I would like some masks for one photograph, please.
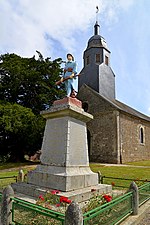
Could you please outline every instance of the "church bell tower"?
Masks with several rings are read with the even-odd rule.
[[[100,35],[99,36],[99,31],[100,27],[98,23],[98,20],[96,18],[96,22],[94,26],[94,35],[89,39],[86,50],[84,51],[83,58],[84,62],[84,66],[81,72],[81,76],[79,76],[79,89],[84,84],[88,85],[90,87],[101,95],[110,99],[115,99],[115,76],[110,66],[110,51],[107,46],[107,44],[104,38]]]

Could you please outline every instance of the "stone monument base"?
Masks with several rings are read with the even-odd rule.
[[[89,200],[91,198],[96,194],[105,194],[112,193],[112,186],[110,185],[103,184],[100,184],[93,186],[79,189],[77,190],[65,192],[61,191],[56,195],[60,196],[64,196],[69,198],[69,199],[78,203],[82,203]],[[15,193],[21,193],[25,195],[33,197],[36,199],[38,199],[39,195],[45,195],[46,193],[51,191],[52,189],[42,187],[35,185],[22,182],[18,183],[16,183],[12,184],[12,188],[13,188]]]
[[[77,166],[71,167],[62,167],[43,165],[38,165],[35,170],[29,172],[28,175],[28,183],[30,184],[37,185],[45,187],[52,189],[57,189],[61,191],[70,191],[79,189],[92,186],[92,185],[96,185],[98,184],[98,180],[97,178],[98,174],[92,172],[89,166],[85,166],[81,167]]]
[[[12,185],[14,191],[38,198],[39,194],[44,194],[48,191],[55,190],[59,190],[59,196],[65,196],[79,203],[89,200],[94,194],[110,193],[112,189],[111,185],[98,184],[98,174],[91,171],[89,164],[88,149],[87,136],[87,132],[86,123],[92,119],[93,119],[93,116],[83,110],[81,101],[77,99],[71,98],[66,98],[59,100],[55,101],[52,107],[45,111],[41,112],[42,116],[46,119],[46,123],[43,140],[42,147],[42,153],[40,158],[41,164],[37,166],[35,170],[31,171],[27,174],[27,183],[20,182]]]

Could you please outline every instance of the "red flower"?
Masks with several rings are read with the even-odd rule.
[[[39,195],[39,199],[43,201],[44,201],[44,197],[41,195]]]
[[[60,203],[58,203],[57,202],[56,207],[60,207]]]
[[[52,190],[51,193],[53,194],[57,194],[61,192],[58,190]]]
[[[113,182],[110,184],[113,186],[115,186],[115,183]]]
[[[62,203],[62,202],[70,204],[71,202],[71,200],[70,200],[66,197],[65,196],[61,196],[60,199],[60,203]]]
[[[110,202],[112,200],[112,196],[108,195],[104,195],[103,198],[108,202]]]
[[[106,201],[109,202],[113,199],[110,198],[107,198]]]
[[[72,202],[70,201],[72,200],[68,199],[67,198],[66,203],[70,204]]]
[[[69,198],[62,196],[60,198],[60,203],[63,202],[64,202]]]

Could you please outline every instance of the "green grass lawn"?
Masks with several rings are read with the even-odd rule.
[[[150,168],[145,168],[150,165],[150,161],[140,161],[142,162],[127,163],[131,166],[127,167],[119,166],[109,166],[109,164],[106,166],[102,164],[91,163],[90,166],[93,172],[97,172],[100,171],[102,175],[103,176],[107,176],[117,178],[122,178],[136,180],[137,184],[140,185],[144,183],[137,180],[140,180],[138,179],[147,180],[145,179],[150,180]],[[17,176],[18,174],[19,168],[23,168],[24,173],[27,173],[27,171],[32,170],[36,167],[35,163],[30,162],[28,163],[10,163],[0,164],[0,177]],[[117,188],[117,186],[124,186],[129,187],[131,181],[119,180],[107,178],[104,178],[104,183],[110,184],[114,183],[114,188]],[[0,187],[4,187],[13,182],[15,182],[15,178],[9,178],[7,179],[0,179]],[[132,167],[132,165],[135,166],[144,166],[140,168],[138,167]],[[6,172],[6,169],[10,169],[8,170]]]
[[[101,164],[91,163],[90,165],[92,172],[96,172],[100,171],[103,176],[105,176],[114,177],[110,179],[104,177],[104,183],[109,184],[114,184],[113,189],[118,189],[118,186],[125,186],[127,191],[127,189],[132,181],[119,180],[113,179],[116,178],[126,178],[134,180],[140,180],[138,179],[147,180],[145,179],[150,180],[150,168],[146,167],[150,165],[150,161],[147,161],[143,162],[136,162],[131,164],[130,162],[129,167],[116,165],[118,166],[112,166],[108,164],[107,165],[107,166]],[[22,222],[25,224],[60,224],[60,222],[56,221],[53,220],[55,219],[50,219],[48,223],[47,218],[35,213],[35,211],[33,215],[33,211],[25,210],[24,208],[20,210],[19,211],[16,207],[15,214],[16,221]],[[0,163],[0,178],[4,177],[13,176],[17,176],[18,174],[19,169],[22,168],[24,172],[25,173],[26,173],[30,170],[32,170],[37,166],[33,164],[25,163],[21,164],[9,163],[10,164],[5,164],[1,165]],[[16,182],[14,178],[10,178],[6,179],[0,179],[0,188],[2,188],[6,186],[11,183],[12,183]],[[138,185],[142,185],[144,183],[142,182],[136,181]],[[140,166],[142,165],[144,167],[134,167],[135,165]]]
[[[150,180],[150,168],[144,168],[134,167],[112,166],[106,166],[99,164],[93,164],[91,163],[90,165],[91,169],[93,172],[97,172],[100,171],[103,177],[104,176],[105,176],[117,178],[122,178],[136,180],[137,185],[139,186],[143,184],[143,182],[138,181],[141,180]],[[124,186],[129,187],[131,181],[120,180],[107,178],[104,178],[104,183],[110,184],[114,183],[115,184],[114,189],[115,187],[116,186]],[[147,160],[146,166],[148,165],[148,161]],[[139,162],[138,165],[140,165]]]
[[[26,162],[21,163],[23,162],[14,163],[12,162],[13,163],[9,162],[11,163],[0,163],[0,171],[5,169],[18,168],[26,166],[30,166],[33,165],[33,166],[38,164],[36,161],[36,163],[28,161]]]
[[[6,187],[8,185],[12,183],[16,182],[16,178],[14,177],[13,176],[17,176],[20,168],[22,168],[25,174],[30,170],[32,170],[37,166],[33,163],[6,163],[8,164],[4,163],[6,164],[0,165],[0,178],[2,178],[4,179],[0,179],[0,188]],[[12,178],[5,178],[6,177],[10,177],[12,176]]]
[[[126,165],[130,165],[141,166],[150,166],[150,160],[148,161],[142,161],[132,162],[126,163]]]

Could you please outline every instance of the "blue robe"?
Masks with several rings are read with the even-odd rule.
[[[64,81],[67,94],[67,97],[69,97],[73,89],[74,90],[76,91],[74,92],[78,92],[78,77],[74,77],[76,78],[67,79],[69,80]],[[75,61],[68,61],[65,65],[63,74],[63,78],[69,77],[73,72],[76,76],[77,72],[77,65]]]

